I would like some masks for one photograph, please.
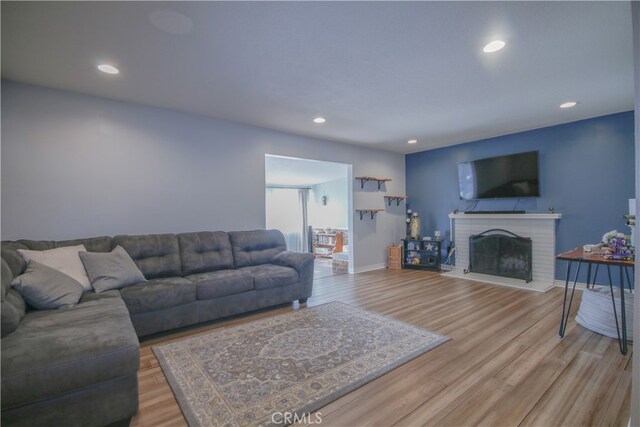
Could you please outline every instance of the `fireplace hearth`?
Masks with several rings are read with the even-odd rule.
[[[471,272],[524,280],[528,284],[532,279],[532,239],[523,237],[503,229],[490,229],[476,235],[469,236],[469,267],[464,274]]]

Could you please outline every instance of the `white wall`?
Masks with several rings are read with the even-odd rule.
[[[346,177],[346,168],[345,169],[345,177],[342,178],[311,186],[309,209],[309,224],[316,228],[333,228],[348,229],[348,181]],[[327,197],[326,205],[321,204],[323,195]]]
[[[635,76],[634,102],[635,106],[635,181],[636,213],[640,212],[640,2],[632,1],[631,5],[633,25],[634,64]],[[640,351],[633,351],[631,415],[631,420],[630,425],[635,426],[640,426]],[[634,344],[640,343],[640,298],[636,290],[634,300]],[[635,287],[640,283],[640,269],[636,267],[634,279]],[[640,236],[640,227],[636,221],[636,236]]]
[[[405,194],[404,155],[318,140],[166,110],[119,102],[62,91],[2,81],[2,216],[1,239],[65,239],[102,235],[264,228],[265,224],[265,154],[272,154],[353,164],[353,175],[377,175],[394,179],[387,186],[388,193]],[[355,261],[356,270],[385,262],[387,244],[400,240],[404,230],[402,211],[378,214],[374,221],[362,220],[353,212]],[[383,193],[360,190],[359,183],[354,180],[354,208],[380,208],[384,206]]]

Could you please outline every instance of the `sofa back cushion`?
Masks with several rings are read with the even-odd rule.
[[[215,232],[202,232],[184,233],[178,234],[183,274],[187,275],[226,269],[234,268],[233,252],[227,232],[217,231]]]
[[[146,279],[180,276],[182,271],[178,238],[175,234],[152,234],[148,235],[139,235],[135,236],[121,235],[113,237],[112,244],[114,248],[119,245],[123,247],[133,260],[144,275]]]
[[[30,240],[6,241],[2,241],[2,257],[8,264],[14,276],[18,276],[24,272],[27,264],[23,256],[17,252],[18,249],[33,250],[41,251],[63,247],[84,245],[87,251],[92,252],[109,252],[111,249],[111,237],[105,236],[97,237],[62,241],[40,240]]]
[[[230,239],[236,268],[270,263],[275,256],[279,253],[286,250],[286,243],[283,234],[278,230],[253,230],[249,231],[239,231],[229,232]]]
[[[77,239],[70,240],[60,241],[55,242],[55,247],[57,248],[71,246],[84,245],[88,252],[110,252],[112,249],[112,238],[108,236],[102,236],[98,237]]]
[[[25,315],[26,305],[23,299],[17,291],[11,288],[11,283],[14,277],[10,267],[6,261],[2,258],[1,263],[1,305],[0,309],[1,315],[1,336],[4,337],[17,329],[19,323]]]
[[[6,241],[2,241],[1,252],[2,260],[6,262],[13,276],[14,277],[20,275],[26,268],[26,262],[24,258],[17,250],[20,249],[30,249],[26,246],[18,242]]]
[[[111,237],[107,236],[98,236],[100,237],[85,238],[61,241],[41,240],[33,240],[23,239],[16,242],[26,247],[26,249],[40,251],[64,247],[84,245],[88,252],[109,252],[111,249]]]

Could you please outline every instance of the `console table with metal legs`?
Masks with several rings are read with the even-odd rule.
[[[630,292],[633,292],[631,284],[631,277],[633,277],[634,261],[624,260],[613,260],[605,259],[602,254],[584,252],[582,248],[577,248],[555,256],[557,260],[567,261],[567,265],[563,301],[563,306],[559,332],[560,337],[564,337],[577,282],[579,277],[580,269],[584,263],[587,267],[587,288],[594,285],[598,274],[598,270],[601,265],[606,267],[611,296],[616,327],[619,345],[621,353],[626,355],[628,350],[627,343],[626,314],[624,297],[625,299],[625,294],[624,290],[625,278]],[[619,323],[613,289],[613,285],[611,267],[619,267],[620,307],[621,315]],[[567,303],[569,284],[571,280],[571,269],[574,262],[578,264],[573,281],[570,297]],[[592,266],[595,266],[595,273],[592,282],[591,278]],[[630,277],[628,269],[632,271]]]

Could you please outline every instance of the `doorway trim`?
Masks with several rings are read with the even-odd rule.
[[[355,266],[355,246],[353,216],[353,164],[328,160],[315,159],[265,153],[265,161],[264,186],[265,216],[264,214],[265,221],[264,226],[266,229],[266,199],[267,177],[268,170],[266,165],[268,157],[282,158],[286,159],[325,163],[332,163],[346,166],[347,172],[347,219],[349,249],[348,252],[349,257],[348,274],[355,274],[354,264]]]

